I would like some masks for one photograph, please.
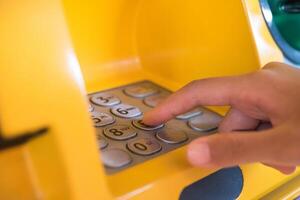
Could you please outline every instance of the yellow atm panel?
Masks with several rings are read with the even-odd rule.
[[[209,177],[218,177],[215,183],[219,183],[231,176],[218,169],[201,169],[190,166],[185,157],[186,144],[110,175],[102,164],[103,155],[99,149],[99,143],[89,111],[90,100],[88,94],[120,87],[146,80],[154,83],[168,91],[174,91],[192,80],[210,77],[242,74],[257,70],[265,63],[271,61],[285,61],[268,31],[261,13],[259,2],[235,0],[230,1],[162,0],[89,0],[85,1],[57,0],[48,1],[28,0],[14,0],[0,2],[0,179],[0,199],[158,199],[185,199],[192,198],[190,194],[196,194],[201,185],[213,194],[213,186],[206,183]],[[231,180],[233,185],[227,189],[233,188],[237,199],[257,199],[277,196],[293,198],[297,195],[297,179],[298,171],[288,176],[259,164],[252,164],[233,168],[240,178]],[[214,108],[219,114],[224,114],[227,108]],[[266,42],[262,48],[260,41]],[[197,189],[190,189],[192,184]]]

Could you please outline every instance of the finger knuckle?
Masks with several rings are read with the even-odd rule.
[[[226,166],[232,162],[238,154],[238,153],[240,149],[240,143],[235,138],[228,134],[229,135],[225,134],[221,136],[223,137],[217,137],[210,143],[211,147],[214,147],[215,151],[214,150],[211,154],[211,164],[214,166]]]

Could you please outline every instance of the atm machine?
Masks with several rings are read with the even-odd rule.
[[[192,80],[210,77],[243,74],[257,70],[269,61],[279,61],[299,65],[299,29],[292,30],[280,18],[299,27],[299,3],[295,1],[263,0],[202,1],[190,0],[88,0],[84,1],[58,0],[45,1],[31,0],[12,0],[0,2],[0,191],[0,199],[123,199],[182,199],[295,199],[300,193],[300,170],[290,175],[284,175],[261,164],[249,164],[223,169],[203,169],[190,166],[185,157],[187,144],[195,138],[215,133],[218,124],[228,107],[201,107],[191,113],[186,113],[160,127],[149,130],[139,122],[144,112],[152,108],[162,99]],[[200,127],[195,120],[200,119]]]

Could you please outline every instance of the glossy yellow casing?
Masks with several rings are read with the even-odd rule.
[[[140,0],[127,1],[123,0],[90,0],[86,1],[56,0],[47,1],[29,0],[23,1],[15,0],[0,3],[0,14],[0,107],[1,133],[5,139],[11,138],[41,127],[48,127],[49,131],[44,135],[30,141],[24,145],[0,151],[0,199],[173,199],[178,199],[181,190],[187,185],[208,175],[216,170],[199,169],[191,167],[185,159],[185,146],[176,150],[108,177],[104,172],[100,160],[93,128],[87,112],[86,94],[140,80],[148,79],[174,91],[193,79],[242,74],[257,70],[269,59],[282,60],[280,52],[266,57],[257,44],[256,29],[252,18],[256,13],[262,21],[262,16],[257,13],[258,3],[235,0],[231,1],[161,0],[144,1]],[[258,164],[243,165],[244,187],[239,199],[254,199],[259,198],[296,176],[298,172],[290,176],[285,176],[274,170]],[[261,24],[263,34],[269,37],[266,27]],[[273,43],[270,48],[275,48]],[[218,110],[224,113],[224,109]]]

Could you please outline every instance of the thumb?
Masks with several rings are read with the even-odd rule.
[[[195,140],[189,144],[187,153],[188,159],[190,163],[196,166],[209,167],[225,167],[232,166],[245,163],[260,162],[267,162],[273,159],[277,159],[273,156],[280,152],[280,142],[281,141],[277,142],[278,137],[276,137],[276,129],[265,130],[267,131],[253,132],[237,132],[225,134],[215,134],[207,137],[203,137]]]

